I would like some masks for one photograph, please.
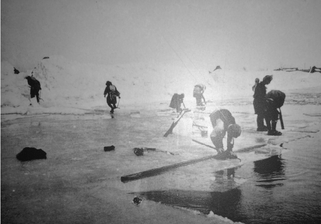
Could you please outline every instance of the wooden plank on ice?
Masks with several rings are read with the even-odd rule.
[[[165,172],[175,169],[179,167],[185,166],[196,163],[211,159],[212,159],[216,156],[212,155],[214,156],[208,156],[196,159],[186,161],[174,164],[161,167],[152,169],[149,170],[136,173],[127,175],[121,177],[121,181],[125,183],[126,182],[149,177],[159,175]]]
[[[147,178],[153,176],[159,175],[163,173],[167,172],[180,167],[189,165],[193,164],[212,159],[215,159],[216,154],[212,156],[208,156],[196,159],[186,161],[174,164],[161,167],[148,170],[132,174],[126,175],[121,177],[121,181],[124,183],[140,179]],[[256,148],[260,148],[261,147],[266,146],[266,144],[261,144],[263,145],[259,145],[248,147],[243,148],[239,150],[237,151],[239,152],[248,152]]]

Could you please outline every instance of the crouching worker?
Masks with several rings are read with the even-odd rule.
[[[30,101],[30,105],[32,105],[31,101],[30,99],[36,97],[37,102],[39,103],[40,101],[40,95],[41,85],[39,81],[33,76],[33,74],[30,76],[26,76],[25,79],[27,79],[28,84],[30,88],[30,96],[29,101]]]
[[[266,98],[267,96],[266,105],[266,109],[265,116],[267,124],[268,131],[268,135],[272,135],[277,136],[282,135],[282,133],[276,130],[277,122],[280,117],[281,124],[281,128],[284,129],[283,119],[282,116],[281,109],[279,109],[283,106],[285,99],[286,95],[282,91],[276,90],[271,90],[271,91],[267,93]]]
[[[175,93],[172,97],[169,107],[170,107],[177,110],[175,111],[178,113],[180,113],[182,110],[181,105],[183,104],[184,108],[186,108],[184,102],[183,102],[184,98],[184,94],[183,93],[179,95],[180,94]]]
[[[218,153],[216,157],[218,159],[233,159],[238,157],[232,152],[232,151],[234,144],[234,138],[240,137],[241,133],[241,127],[235,123],[235,119],[230,112],[226,109],[219,109],[221,110],[216,110],[210,114],[210,119],[212,124],[213,130],[210,136],[213,143]],[[227,131],[227,148],[228,149],[224,150],[223,139],[225,137],[226,133]]]
[[[114,113],[114,109],[118,107],[116,105],[117,101],[117,97],[121,98],[120,97],[120,93],[117,89],[115,85],[114,85],[109,81],[106,82],[106,87],[104,93],[104,97],[106,97],[106,100],[109,107],[111,108],[110,113]]]

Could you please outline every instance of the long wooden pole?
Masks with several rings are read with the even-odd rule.
[[[281,128],[284,129],[284,124],[282,115],[281,108],[279,108],[279,113],[280,117],[279,115],[280,120]]]
[[[166,137],[170,134],[171,134],[173,130],[178,123],[180,119],[184,116],[185,113],[191,111],[188,109],[184,109],[175,120],[175,122],[174,120],[170,127],[164,135],[164,137]]]
[[[132,174],[126,175],[121,177],[121,181],[124,183],[132,181],[149,177],[159,175],[163,173],[177,168],[180,167],[189,165],[204,161],[215,158],[216,154],[212,156],[208,156],[196,159],[186,161],[174,164],[161,167],[148,170]],[[238,150],[238,152],[247,152],[256,148],[259,148],[264,146],[267,144],[261,144],[263,145],[259,145],[248,147]],[[203,144],[207,146],[209,145]]]
[[[189,165],[195,163],[207,160],[214,158],[214,156],[206,156],[208,157],[204,157],[197,159],[195,159],[178,163],[161,167],[152,169],[145,171],[132,174],[123,176],[121,177],[121,181],[125,183],[130,181],[134,181],[135,180],[149,177],[159,175],[163,173],[174,169],[180,167]]]

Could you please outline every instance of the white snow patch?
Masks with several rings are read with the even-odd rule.
[[[206,100],[217,101],[234,98],[246,98],[251,99],[253,94],[252,89],[255,77],[261,79],[268,74],[273,74],[274,78],[267,90],[278,89],[285,92],[296,89],[319,87],[321,82],[321,75],[316,73],[263,71],[236,71],[220,69],[210,73],[205,69],[192,69],[181,66],[152,63],[146,64],[142,63],[107,66],[96,64],[83,64],[69,60],[61,56],[50,56],[49,59],[43,59],[31,70],[14,74],[13,66],[6,62],[1,62],[1,104],[2,114],[9,113],[82,113],[86,110],[79,109],[90,109],[98,107],[107,107],[103,93],[107,79],[115,84],[121,93],[121,107],[125,108],[129,106],[143,106],[148,109],[156,106],[160,107],[160,102],[170,102],[173,93],[185,93],[185,105],[190,108],[195,105],[195,100],[192,95],[194,84],[203,83],[207,88],[204,95]],[[33,107],[29,106],[30,102],[28,101],[29,89],[25,76],[31,75],[32,70],[34,75],[42,84],[40,107],[32,98]]]

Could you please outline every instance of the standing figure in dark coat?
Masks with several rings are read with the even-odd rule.
[[[268,130],[267,126],[264,125],[265,114],[266,108],[266,85],[267,85],[272,81],[273,77],[272,75],[267,75],[263,78],[262,82],[259,82],[256,86],[254,90],[254,96],[253,94],[254,100],[253,102],[255,114],[257,114],[257,131],[266,131]]]
[[[106,82],[106,87],[104,91],[104,97],[106,97],[106,100],[108,105],[111,109],[110,113],[114,113],[114,109],[118,107],[116,105],[117,101],[117,98],[115,97],[119,97],[120,99],[120,93],[114,85],[109,81]]]
[[[177,114],[178,113],[182,111],[181,105],[183,104],[183,105],[185,109],[185,105],[183,101],[184,99],[184,95],[185,97],[184,93],[180,94],[175,93],[172,97],[169,107],[174,108],[172,109],[176,109]]]
[[[27,79],[28,84],[30,88],[30,98],[32,98],[36,97],[36,99],[38,103],[40,102],[40,98],[39,93],[41,89],[41,85],[39,81],[32,75],[30,76],[26,76],[25,79]]]
[[[241,128],[240,126],[236,124],[235,119],[232,115],[231,112],[226,109],[219,109],[221,110],[217,110],[213,111],[210,115],[210,119],[213,127],[213,130],[210,136],[213,143],[218,153],[217,157],[215,158],[219,159],[238,158],[233,154],[232,150],[234,146],[234,138],[238,138],[241,134]],[[225,137],[226,133],[227,131],[227,148],[228,149],[224,150],[223,139]]]

